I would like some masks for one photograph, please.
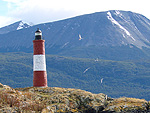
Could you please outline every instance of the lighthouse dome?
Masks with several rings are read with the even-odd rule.
[[[41,30],[39,30],[39,27],[35,33],[35,36],[39,35],[43,35],[42,34]]]

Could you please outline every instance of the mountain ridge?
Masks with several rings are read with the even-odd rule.
[[[125,53],[130,52],[127,54],[132,54],[130,50],[134,51],[140,57],[137,59],[145,58],[150,58],[149,49],[150,51],[150,37],[149,39],[150,31],[150,20],[140,14],[125,11],[111,10],[111,11],[92,13],[94,14],[88,14],[75,17],[63,20],[47,23],[35,25],[29,28],[23,29],[0,35],[0,39],[1,43],[0,50],[3,52],[32,52],[32,41],[34,38],[34,33],[38,27],[43,31],[43,37],[46,41],[46,51],[48,54],[52,54],[64,56],[82,57],[87,58],[99,58],[111,60],[116,60],[122,58],[121,60],[132,59],[136,59],[135,55],[129,56]],[[119,52],[122,52],[124,57],[120,56]],[[79,40],[79,36],[81,36],[83,40]],[[104,54],[103,51],[104,51],[109,54]],[[12,36],[14,40],[10,40]],[[113,57],[118,56],[119,57]]]

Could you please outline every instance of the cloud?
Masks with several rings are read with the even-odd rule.
[[[18,18],[16,19],[24,20],[29,22],[38,23],[43,22],[54,21],[66,18],[71,17],[75,15],[78,15],[79,12],[77,12],[74,10],[73,10],[66,5],[69,1],[70,0],[66,0],[63,2],[60,0],[42,0],[42,3],[41,1],[33,0],[23,0],[21,3],[20,0],[13,1],[11,0],[4,0],[7,1],[10,6],[9,7],[13,5],[11,4],[15,4],[16,7],[10,11],[9,9],[8,15],[11,17]]]
[[[2,0],[6,2],[7,2],[8,11],[7,16],[7,18],[12,18],[17,20],[21,20],[29,22],[33,22],[35,24],[46,22],[49,22],[63,19],[79,15],[97,12],[111,10],[124,10],[131,11],[143,14],[149,14],[148,9],[142,8],[141,7],[145,6],[149,8],[150,7],[146,5],[149,3],[148,0],[145,0],[145,2],[141,1],[134,0],[130,1],[132,0]],[[140,7],[140,11],[139,9]]]
[[[106,2],[99,0],[41,0],[3,0],[8,2],[8,6],[9,10],[8,15],[11,17],[17,18],[18,19],[23,20],[37,24],[37,23],[54,21],[71,17],[79,15],[91,13],[95,12],[102,11],[106,10],[105,6],[108,6],[107,2]],[[110,5],[109,7],[111,8]]]
[[[12,24],[12,22],[19,21],[15,18],[3,16],[0,16],[0,27],[6,26],[10,24]]]

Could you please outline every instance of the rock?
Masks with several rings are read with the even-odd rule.
[[[6,85],[4,85],[0,84],[0,88],[5,89],[4,91],[1,91],[0,100],[1,105],[0,106],[0,110],[3,106],[3,108],[7,108],[7,106],[11,106],[10,107],[14,112],[16,108],[23,112],[38,112],[47,113],[45,112],[58,113],[62,112],[65,113],[103,113],[120,112],[124,112],[128,111],[135,112],[145,111],[149,109],[148,108],[149,104],[145,104],[147,101],[141,99],[129,98],[124,97],[116,99],[113,99],[109,97],[104,94],[93,94],[90,92],[85,91],[78,89],[52,87],[42,88],[32,87],[24,88],[20,88],[14,89]],[[13,97],[13,99],[9,99],[9,97]]]
[[[3,84],[0,83],[0,88],[3,88]]]
[[[102,106],[95,106],[96,113],[99,113],[104,110],[104,107]]]
[[[85,113],[97,113],[95,109],[91,107],[89,108],[88,109],[83,112]]]

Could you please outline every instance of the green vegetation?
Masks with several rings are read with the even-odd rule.
[[[46,55],[47,70],[48,80],[48,86],[51,87],[77,88],[93,92],[94,93],[102,93],[106,94],[111,97],[119,97],[124,96],[128,97],[143,98],[147,100],[149,100],[150,94],[150,61],[135,61],[133,62],[102,60],[95,61],[95,59],[89,59],[77,58],[65,57],[50,55]],[[32,59],[33,57],[31,53],[0,53],[0,83],[8,85],[14,88],[19,87],[28,87],[32,86],[33,76],[32,63]],[[89,68],[85,73],[83,72],[88,68]],[[102,77],[103,79],[102,84],[101,81]]]

